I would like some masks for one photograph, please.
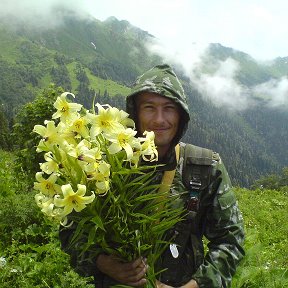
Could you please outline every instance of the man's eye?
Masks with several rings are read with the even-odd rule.
[[[172,110],[176,110],[178,108],[175,106],[167,106],[166,109]]]

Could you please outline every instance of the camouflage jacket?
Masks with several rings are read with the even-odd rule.
[[[178,257],[174,258],[170,249],[166,250],[162,259],[161,268],[169,268],[161,274],[160,281],[175,287],[183,285],[193,279],[195,279],[200,287],[230,287],[232,279],[238,265],[245,253],[243,248],[244,236],[243,218],[239,209],[228,174],[222,161],[217,153],[213,153],[211,178],[207,187],[199,194],[197,206],[191,209],[187,204],[191,199],[191,195],[193,191],[188,191],[183,183],[182,170],[190,168],[187,166],[183,169],[183,149],[181,149],[180,159],[176,168],[176,172],[171,193],[180,195],[179,202],[174,205],[183,205],[188,209],[188,214],[185,221],[178,223],[175,227],[174,231]],[[206,252],[204,252],[203,241],[204,235],[208,242]],[[181,147],[185,146],[182,142]]]
[[[174,287],[181,286],[193,279],[195,279],[200,287],[207,287],[211,288],[215,287],[230,287],[232,278],[238,264],[245,254],[242,245],[244,240],[243,221],[226,169],[218,154],[214,153],[212,167],[212,172],[210,184],[202,193],[199,197],[198,209],[189,212],[187,218],[183,221],[177,224],[173,230],[168,232],[175,234],[174,244],[177,248],[178,257],[174,258],[169,247],[164,253],[158,268],[159,270],[166,269],[159,277],[160,281]],[[71,257],[71,264],[81,276],[94,276],[95,287],[100,287],[107,288],[118,283],[104,275],[96,268],[96,257],[91,259],[89,252],[82,255],[79,254],[77,247],[69,247],[69,240],[75,229],[73,226],[69,228],[62,228],[60,231],[60,239],[62,243],[62,247]],[[181,195],[175,206],[186,205],[189,200],[191,191],[188,192],[182,181],[183,159],[183,149],[181,149],[180,158],[177,165],[171,193]],[[206,254],[204,253],[203,242],[203,235],[208,241]],[[160,182],[164,171],[159,171],[157,176]],[[169,162],[175,161],[171,155]],[[181,143],[182,148],[185,145]],[[206,197],[209,195],[213,197]]]

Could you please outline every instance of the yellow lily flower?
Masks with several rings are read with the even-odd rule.
[[[88,180],[92,180],[103,181],[107,179],[105,178],[109,178],[110,174],[110,164],[104,161],[97,162],[95,161],[96,162],[90,163],[86,166],[85,167],[85,172],[87,173],[88,179]]]
[[[69,137],[80,138],[82,137],[86,139],[89,137],[89,130],[86,125],[88,124],[87,118],[83,117],[77,117],[79,118],[75,118],[71,126],[68,127],[66,133],[71,136]]]
[[[45,203],[47,204],[45,205],[50,205],[50,203],[53,203],[53,198],[49,197],[50,196],[45,195],[40,192],[41,193],[36,194],[35,196],[35,200],[37,205],[42,208],[44,204]]]
[[[91,127],[90,131],[91,135],[90,135],[93,140],[94,138],[102,132],[106,133],[110,133],[116,130],[123,129],[123,125],[119,122],[120,112],[117,108],[111,107],[110,105],[106,105],[108,109],[106,109],[98,103],[95,105],[98,109],[98,115],[87,113],[86,117],[87,117],[92,126]]]
[[[80,160],[90,163],[101,160],[102,156],[101,157],[101,152],[100,147],[95,147],[89,150],[81,152],[83,153],[77,158]]]
[[[35,200],[38,206],[39,207],[41,208],[41,212],[42,212],[48,216],[51,217],[56,217],[60,219],[63,219],[62,212],[63,214],[63,209],[59,208],[56,207],[54,203],[54,199],[46,196],[41,193],[39,193],[35,195]]]
[[[141,151],[139,150],[137,150],[133,152],[133,156],[130,160],[130,165],[136,168],[137,167],[138,167],[139,162],[141,155]]]
[[[59,119],[64,122],[68,122],[76,118],[78,114],[77,112],[81,110],[82,106],[81,104],[75,103],[70,103],[66,100],[67,95],[71,95],[74,99],[75,97],[74,93],[64,92],[57,99],[54,104],[54,106],[57,110],[52,116],[53,119],[61,118]]]
[[[99,163],[98,161],[95,161],[90,163],[84,167],[83,168],[85,172],[87,175],[87,179],[89,180],[93,180],[94,178],[94,174],[97,173],[98,173],[98,169]]]
[[[108,162],[102,161],[99,164],[98,169],[101,174],[106,178],[108,178],[110,175],[110,166],[111,168],[110,164],[106,163]]]
[[[138,132],[130,128],[126,128],[128,129],[123,129],[120,131],[116,132],[112,134],[106,134],[105,137],[112,143],[108,148],[109,153],[111,154],[115,154],[122,150],[123,148],[125,151],[127,156],[127,160],[130,160],[133,156],[133,148],[138,145],[137,144],[136,138],[134,137],[136,134]]]
[[[48,179],[43,178],[43,172],[37,172],[35,177],[38,182],[34,182],[34,189],[39,190],[42,194],[53,197],[55,195],[61,193],[61,186],[55,183],[57,181],[58,177],[55,173],[52,173],[49,177]]]
[[[122,110],[119,110],[118,117],[119,119],[118,120],[123,126],[128,127],[135,128],[135,123],[130,117],[129,119],[129,114],[126,112]],[[112,109],[118,109],[114,107],[113,107]]]
[[[70,184],[66,184],[61,187],[62,192],[64,197],[62,200],[59,195],[55,195],[54,202],[57,207],[64,207],[63,213],[63,217],[69,214],[73,211],[73,209],[77,212],[79,212],[85,208],[87,204],[89,204],[93,201],[95,197],[94,193],[89,196],[84,196],[86,192],[86,186],[84,185],[78,184],[77,187],[78,188],[77,192],[74,192]]]
[[[84,139],[75,147],[71,145],[66,147],[66,150],[67,154],[78,160],[79,160],[79,164],[84,168],[84,166],[88,163],[93,163],[96,161],[101,159],[101,152],[100,147],[95,147],[91,149],[91,142],[88,141]]]
[[[43,139],[40,142],[37,148],[37,152],[45,151],[49,151],[54,146],[52,145],[61,144],[63,140],[60,136],[58,132],[58,128],[55,125],[54,121],[49,121],[45,120],[44,123],[46,127],[42,125],[35,125],[33,131],[42,136]]]
[[[46,173],[47,174],[51,174],[59,171],[59,167],[57,162],[54,160],[52,152],[47,152],[46,154],[45,152],[44,159],[48,162],[42,163],[40,165],[40,169]]]
[[[58,134],[61,135],[62,141],[61,146],[66,145],[72,145],[76,146],[77,144],[78,143],[76,138],[75,137],[75,133],[74,131],[70,129],[71,125],[72,124],[65,122],[67,123],[61,122],[60,122],[57,127],[58,131]]]
[[[99,172],[95,174],[95,176],[97,191],[96,189],[97,194],[104,194],[109,190],[110,186],[109,182],[110,170],[110,164],[106,163],[105,161],[101,161],[101,162],[98,166],[98,170]]]
[[[146,161],[157,161],[158,159],[158,152],[154,142],[155,136],[154,132],[152,131],[146,131],[142,134],[147,137],[142,138],[141,136],[140,141],[144,141],[141,146],[141,150],[142,158]],[[148,156],[150,157],[147,157]]]
[[[97,194],[101,194],[99,195],[104,196],[105,193],[107,193],[110,187],[109,185],[109,181],[107,179],[106,181],[96,182]]]
[[[87,179],[90,181],[96,181],[96,189],[97,187],[96,193],[99,194],[103,194],[107,192],[109,190],[110,186],[109,182],[110,172],[110,164],[104,161],[100,161],[100,162],[89,163],[85,168],[85,172],[87,173]]]
[[[77,159],[84,153],[88,151],[91,147],[91,143],[88,141],[84,139],[75,147],[72,146],[74,145],[66,146],[66,148],[67,154]]]

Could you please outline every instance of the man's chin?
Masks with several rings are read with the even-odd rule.
[[[155,141],[155,143],[156,147],[161,148],[165,148],[170,147],[171,143],[172,142],[164,141]]]

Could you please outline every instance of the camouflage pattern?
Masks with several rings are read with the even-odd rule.
[[[209,197],[200,196],[199,208],[195,211],[188,211],[187,220],[177,224],[174,230],[174,234],[177,235],[174,242],[177,245],[179,257],[175,259],[169,249],[164,253],[163,260],[161,264],[161,268],[169,268],[165,272],[161,274],[160,280],[165,283],[173,287],[182,286],[194,278],[200,287],[230,287],[232,278],[240,261],[245,254],[242,246],[244,239],[243,219],[237,203],[229,177],[224,165],[219,155],[215,153],[214,159],[212,165],[212,177],[209,187],[202,192],[208,195],[214,195],[211,202]],[[180,195],[176,206],[183,205],[188,202],[192,191],[187,191],[183,184],[182,178],[183,162],[183,152],[181,152],[179,161],[178,163],[171,193]],[[205,256],[203,245],[203,235],[209,240],[208,250]],[[207,207],[204,213],[199,217],[201,213],[201,207]],[[180,143],[182,147],[186,144]]]
[[[172,286],[180,286],[186,283],[192,279],[195,279],[200,287],[229,287],[237,266],[245,254],[242,246],[244,241],[244,236],[243,219],[237,203],[229,177],[224,165],[219,155],[214,152],[213,157],[211,182],[208,188],[203,191],[208,195],[214,195],[212,200],[208,197],[200,197],[199,207],[206,207],[205,213],[200,218],[201,211],[190,211],[186,220],[175,226],[174,233],[178,235],[175,239],[179,255],[176,259],[171,254],[169,248],[164,254],[160,268],[169,268],[161,276],[160,280]],[[183,112],[182,122],[179,126],[179,132],[176,137],[175,142],[179,142],[186,130],[190,119],[187,101],[183,88],[175,73],[169,65],[157,65],[138,78],[133,88],[131,93],[127,98],[127,111],[137,124],[137,113],[134,100],[136,95],[142,92],[151,92],[159,94],[172,100],[179,104]],[[176,168],[176,172],[171,193],[179,195],[179,202],[175,205],[185,205],[189,199],[192,191],[188,191],[184,185],[182,180],[183,158],[183,148],[182,149],[181,156]],[[170,152],[166,160],[166,169],[169,170],[176,165],[174,148]],[[208,251],[205,256],[202,241],[203,235],[209,240]],[[159,182],[161,179],[163,171],[159,171]],[[195,222],[198,222],[197,227]],[[185,145],[181,143],[182,147]]]
[[[229,287],[237,266],[245,254],[243,248],[244,235],[243,222],[228,174],[219,155],[214,152],[211,165],[212,169],[212,176],[208,186],[199,197],[198,209],[190,210],[185,220],[180,222],[168,234],[169,239],[172,235],[176,246],[178,256],[174,258],[169,248],[164,252],[158,268],[163,269],[168,268],[159,277],[160,281],[174,287],[180,286],[188,282],[192,279],[196,280],[200,288]],[[138,78],[130,94],[127,98],[127,111],[137,124],[137,112],[135,108],[135,96],[139,93],[147,91],[159,94],[175,101],[183,110],[182,122],[179,128],[179,132],[176,136],[175,143],[178,143],[185,132],[190,118],[185,94],[181,84],[174,72],[168,65],[160,65],[151,69]],[[97,253],[93,255],[87,251],[84,255],[79,254],[77,247],[68,247],[69,240],[76,228],[72,226],[60,229],[60,238],[64,251],[71,255],[71,263],[82,276],[95,276],[95,287],[105,288],[117,284],[112,280],[98,271],[95,264]],[[177,167],[172,187],[171,193],[179,195],[177,202],[176,200],[174,206],[185,205],[190,201],[192,191],[187,190],[182,181],[182,169],[189,169],[182,164],[184,160],[183,151],[185,143],[181,143],[180,158],[177,164],[174,148],[169,152],[165,160],[165,170],[171,170]],[[203,235],[209,240],[207,253],[204,253],[203,242]],[[156,177],[160,183],[164,170],[157,172]]]

